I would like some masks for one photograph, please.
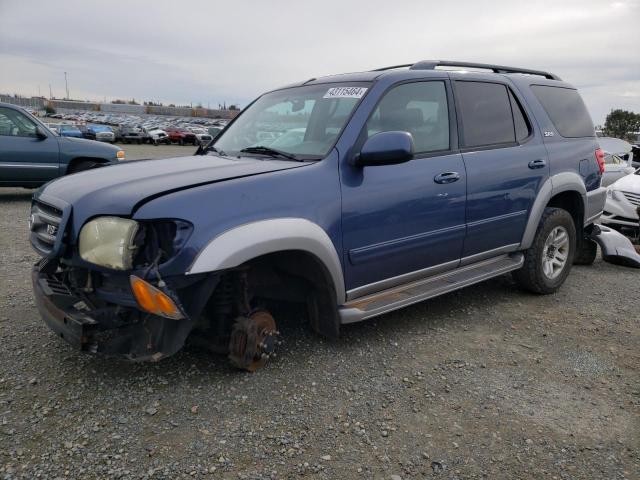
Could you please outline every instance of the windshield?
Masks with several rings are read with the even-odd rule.
[[[238,119],[233,122],[216,141],[214,145],[216,149],[230,155],[237,155],[245,149],[253,147],[267,147],[296,156],[301,159],[320,159],[327,155],[333,146],[355,107],[367,91],[368,84],[360,82],[347,84],[326,84],[298,87],[268,93],[261,97],[245,110]]]

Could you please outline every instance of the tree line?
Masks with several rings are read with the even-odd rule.
[[[603,129],[604,135],[622,139],[635,141],[636,136],[640,130],[640,114],[620,109],[613,110],[607,115]]]

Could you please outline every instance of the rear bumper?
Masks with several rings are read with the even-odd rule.
[[[194,324],[189,318],[181,320],[173,320],[140,312],[135,309],[115,306],[92,311],[81,309],[82,300],[73,294],[61,283],[51,276],[40,272],[37,265],[32,269],[32,281],[36,305],[41,316],[49,328],[77,350],[138,361],[157,361],[165,357],[172,355],[181,349]]]

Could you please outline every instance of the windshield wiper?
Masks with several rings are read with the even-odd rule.
[[[208,152],[211,151],[218,154],[220,156],[226,156],[226,153],[220,149],[217,148],[211,143],[205,146],[200,145],[195,153],[195,155],[204,155]]]
[[[296,161],[303,161],[292,154],[291,154],[264,146],[250,146],[239,151],[242,153],[251,153],[262,154],[271,156],[275,158],[278,157]]]

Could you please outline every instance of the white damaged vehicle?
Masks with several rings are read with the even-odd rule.
[[[171,143],[166,131],[158,128],[143,128],[143,130],[148,136],[149,142],[155,145],[162,144],[169,144]]]
[[[626,175],[632,174],[637,169],[632,166],[633,162],[633,158],[632,145],[626,141],[610,137],[601,137],[597,139],[600,147],[605,153],[605,170],[602,177],[601,184],[603,187],[607,187]]]
[[[633,174],[625,176],[615,182],[607,188],[607,196],[604,211],[599,222],[603,224],[619,230],[631,231],[638,235],[640,227],[639,221],[640,199],[640,168]]]

